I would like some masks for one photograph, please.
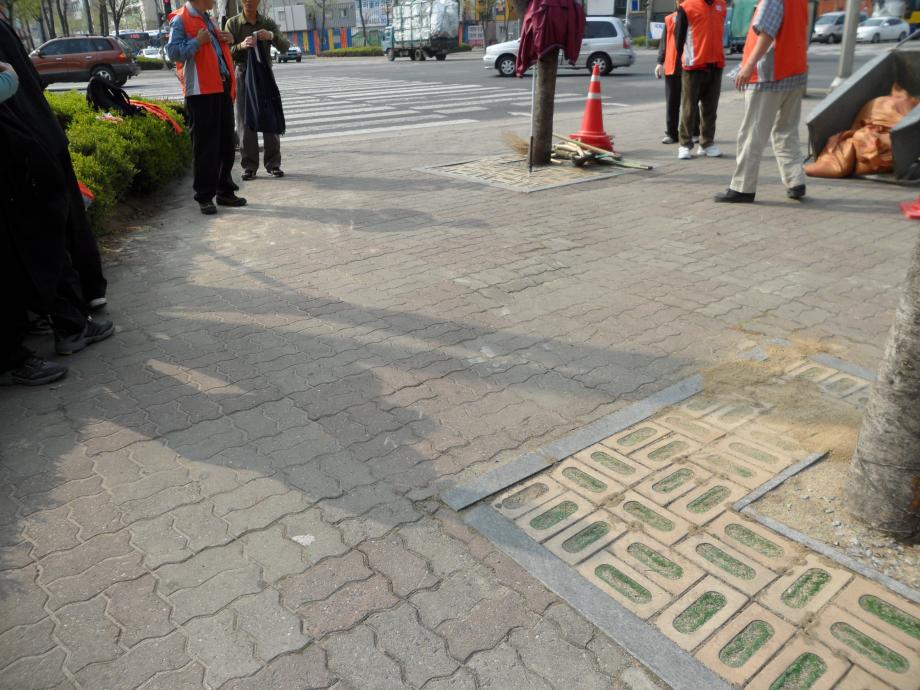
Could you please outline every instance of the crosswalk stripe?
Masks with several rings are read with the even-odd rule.
[[[325,138],[338,138],[347,136],[360,135],[416,129],[478,123],[478,120],[472,119],[447,119],[434,122],[424,122],[405,125],[382,127],[376,127],[352,130],[344,130],[336,132],[330,132],[322,134],[316,134],[300,135],[284,138],[284,142],[320,139]]]
[[[340,122],[357,120],[380,119],[405,116],[407,111],[397,111],[391,108],[391,112],[378,112],[372,116],[365,114],[361,114],[338,116],[334,118],[336,122]],[[286,116],[285,120],[287,124],[296,123],[297,126],[313,123],[327,122],[329,118],[327,116],[313,117],[309,115],[299,116],[295,116],[290,117]]]

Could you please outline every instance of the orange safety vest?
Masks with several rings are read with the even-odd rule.
[[[764,57],[755,66],[752,82],[778,81],[808,72],[807,52],[808,48],[808,10],[806,0],[784,0],[783,21],[773,44]],[[742,64],[747,64],[748,59],[756,44],[759,35],[753,30],[762,12],[763,0],[760,1],[746,39]]]
[[[180,78],[185,96],[201,95],[222,93],[224,88],[217,55],[212,42],[210,41],[200,46],[196,54],[186,63],[177,61],[177,71]],[[188,11],[190,5],[186,4],[169,15],[170,22],[176,16],[181,17],[187,40],[195,37],[201,29],[209,29],[202,15],[194,15]],[[219,41],[231,81],[231,98],[236,99],[236,87],[235,72],[229,46],[221,41]]]
[[[725,0],[713,0],[711,5],[704,0],[686,0],[681,6],[685,13],[688,21],[687,34],[682,56],[683,69],[688,70],[697,70],[704,69],[713,64],[720,68],[725,66],[723,42],[726,13]]]
[[[674,75],[678,69],[677,58],[677,51],[675,29],[676,25],[675,22],[677,14],[676,11],[665,17],[665,38],[666,42],[664,66],[664,71],[665,75],[670,76]]]

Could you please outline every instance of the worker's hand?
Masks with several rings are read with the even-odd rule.
[[[243,48],[251,48],[256,45],[256,41],[255,37],[251,35],[245,39],[241,44]]]
[[[654,73],[657,79],[661,79],[663,74],[663,68],[661,64],[656,64],[654,71]]]
[[[227,31],[221,31],[220,36],[221,40],[226,44],[231,45],[233,40],[233,37],[231,33]]]
[[[755,68],[755,64],[743,64],[738,71],[735,78],[735,86],[737,90],[743,90],[744,87],[751,82]]]
[[[201,28],[195,37],[199,45],[203,46],[208,43],[211,39],[209,30],[206,28]]]
[[[274,36],[272,31],[266,30],[260,30],[254,33],[259,40],[269,41],[273,40]]]
[[[14,72],[14,69],[11,64],[10,64],[6,62],[0,61],[0,72]]]

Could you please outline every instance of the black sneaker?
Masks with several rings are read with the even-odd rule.
[[[271,168],[266,170],[271,176],[280,178],[284,176],[284,172],[279,168]]]
[[[106,320],[88,320],[82,333],[68,336],[55,335],[55,350],[58,355],[70,355],[80,351],[90,344],[106,339],[114,333],[115,327],[112,321]]]
[[[239,190],[239,185],[238,185],[234,182],[231,180],[229,184],[229,188],[234,191],[234,192]]]
[[[17,385],[36,386],[50,383],[58,380],[67,374],[68,368],[55,362],[50,362],[34,356],[30,356],[15,368],[0,373],[0,385]]]
[[[797,185],[786,190],[786,196],[791,199],[795,200],[799,200],[803,198],[806,194],[806,187],[803,183],[802,185]]]
[[[246,181],[250,181],[256,177],[256,170],[244,170],[242,176],[242,180]],[[238,190],[233,190],[236,191]]]
[[[235,195],[235,194],[229,195],[218,195],[215,202],[219,205],[233,207],[238,207],[245,206],[247,203],[246,199]]]
[[[213,215],[217,213],[217,209],[213,201],[208,201],[204,202],[198,202],[201,213],[205,215]]]
[[[715,195],[714,201],[718,203],[753,203],[755,199],[755,193],[748,193],[738,192],[729,188],[723,193]]]

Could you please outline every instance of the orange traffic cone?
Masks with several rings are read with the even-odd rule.
[[[901,209],[904,215],[909,219],[915,219],[920,220],[920,196],[916,201],[912,203],[906,201],[901,203]]]
[[[601,97],[600,75],[599,66],[595,65],[592,74],[581,129],[577,134],[572,134],[571,138],[592,146],[606,150],[614,151],[612,138],[604,131]]]

